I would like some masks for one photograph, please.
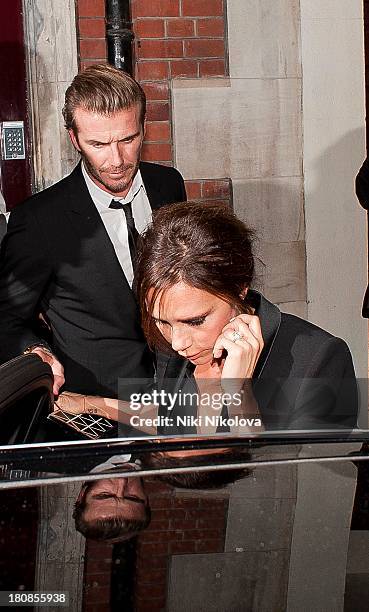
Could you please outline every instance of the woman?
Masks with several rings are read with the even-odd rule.
[[[200,390],[206,389],[209,379],[213,388],[217,381],[223,391],[241,392],[248,397],[242,408],[246,413],[256,415],[256,407],[250,398],[251,387],[257,402],[263,426],[268,429],[295,429],[355,427],[357,411],[356,381],[350,352],[344,341],[297,317],[282,313],[259,293],[250,289],[255,275],[250,230],[228,210],[218,205],[189,202],[161,208],[143,237],[137,269],[135,286],[142,314],[142,325],[149,344],[159,352],[157,373],[158,387],[179,391],[192,378]],[[230,414],[223,405],[222,415]],[[169,413],[161,407],[158,414]]]
[[[313,429],[351,428],[356,426],[357,404],[356,382],[350,352],[344,341],[297,317],[282,313],[259,293],[250,288],[254,279],[254,262],[251,245],[251,231],[225,207],[194,202],[189,202],[163,207],[155,213],[153,223],[144,233],[137,265],[135,288],[141,311],[143,328],[149,344],[157,356],[156,386],[161,395],[158,433],[210,433],[228,430],[241,422],[244,431],[260,431],[264,429]]]

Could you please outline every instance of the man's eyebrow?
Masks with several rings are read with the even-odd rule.
[[[125,495],[123,498],[123,500],[127,500],[132,501],[139,503],[143,505],[146,505],[146,501],[141,498],[137,496],[131,495]],[[119,499],[121,499],[120,497]]]
[[[105,142],[94,139],[90,139],[85,142],[88,144],[92,144],[90,145],[99,144],[105,145],[103,144],[109,144],[109,142]]]
[[[137,496],[133,495],[125,495],[122,497],[116,495],[112,493],[108,493],[100,492],[102,493],[98,493],[91,495],[92,499],[98,500],[111,499],[115,499],[119,501],[123,500],[124,501],[128,500],[129,501],[133,501],[140,504],[144,505],[146,504],[145,500],[144,500]]]
[[[110,141],[102,141],[94,139],[89,139],[85,141],[87,142],[85,143],[92,145],[96,144],[107,145],[111,143],[111,142],[115,142],[114,140]],[[128,135],[123,138],[118,139],[116,142],[122,142],[130,140],[139,136],[141,132],[140,131],[140,130],[136,132]]]
[[[141,134],[141,130],[139,130],[134,133],[127,136],[121,139],[118,140],[122,141],[129,140],[134,138],[140,135]]]

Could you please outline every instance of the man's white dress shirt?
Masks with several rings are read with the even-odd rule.
[[[132,202],[132,212],[136,228],[139,233],[142,233],[150,223],[152,219],[152,212],[141,175],[140,170],[136,173],[130,189],[125,197],[119,197],[105,191],[98,186],[91,178],[87,172],[82,161],[82,173],[91,197],[100,215],[113,246],[119,262],[130,286],[132,286],[133,278],[133,270],[128,241],[128,233],[125,212],[121,209],[110,209],[109,206],[113,198],[123,204]]]

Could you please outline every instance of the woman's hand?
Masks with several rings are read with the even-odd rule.
[[[54,409],[60,409],[71,414],[93,414],[117,420],[118,400],[81,394],[65,391],[59,395],[57,400],[54,403]]]
[[[67,412],[71,414],[81,414],[86,412],[86,400],[87,396],[81,394],[65,391],[59,395],[57,400],[54,403],[54,410],[60,409]]]
[[[221,379],[223,388],[231,386],[233,391],[242,389],[244,380],[252,377],[256,365],[264,345],[259,318],[255,315],[241,314],[232,319],[223,329],[221,334],[216,341],[213,350],[214,359],[221,359],[224,349],[227,354],[222,369]]]

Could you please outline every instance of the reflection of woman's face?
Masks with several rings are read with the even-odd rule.
[[[163,296],[159,295],[154,305],[153,314],[156,324],[161,333],[167,341],[178,354],[187,358],[195,365],[203,365],[211,362],[213,346],[223,328],[235,314],[235,309],[222,299],[212,294],[188,285],[183,282],[179,282],[166,291]]]

